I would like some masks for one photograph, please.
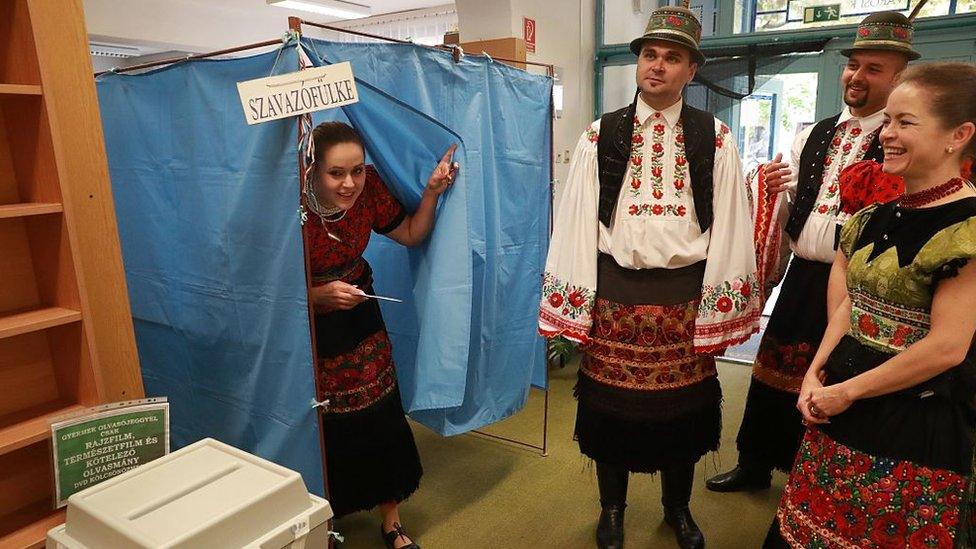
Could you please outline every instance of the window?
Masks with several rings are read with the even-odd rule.
[[[838,25],[857,24],[868,14],[880,11],[897,10],[908,16],[918,0],[742,0],[736,2],[735,32],[740,33],[805,29]],[[840,5],[838,19],[810,22],[803,22],[808,8],[820,6],[828,7]],[[921,10],[919,17],[929,17],[949,15],[953,4],[952,0],[930,0]],[[976,0],[957,0],[955,13],[976,11]]]

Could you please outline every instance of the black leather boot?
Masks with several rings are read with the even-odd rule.
[[[602,463],[597,462],[597,476],[600,495],[601,513],[596,532],[596,541],[598,549],[619,549],[623,548],[624,530],[624,510],[626,506],[626,497],[629,473],[626,469]]]
[[[704,549],[704,536],[692,517],[689,507],[691,493],[694,476],[694,463],[670,468],[661,472],[662,490],[662,502],[664,509],[664,520],[674,531],[680,549]]]
[[[706,480],[707,489],[717,492],[732,492],[768,489],[771,484],[772,469],[766,466],[754,465],[740,459],[740,463],[732,470]]]

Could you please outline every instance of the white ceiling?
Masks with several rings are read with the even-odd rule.
[[[337,20],[323,15],[271,6],[261,0],[83,0],[89,37],[92,42],[138,47],[142,54],[170,51],[205,52],[281,37],[287,30],[287,17],[297,16],[310,21],[329,23]],[[372,7],[373,15],[452,4],[451,0],[354,0]]]
[[[373,15],[378,15],[407,10],[431,7],[451,3],[451,0],[351,0],[357,4],[370,6]],[[213,6],[218,6],[224,9],[235,10],[245,13],[266,12],[273,9],[277,12],[293,11],[268,6],[265,0],[190,0],[195,3],[203,3]]]

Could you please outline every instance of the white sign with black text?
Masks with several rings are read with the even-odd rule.
[[[359,101],[357,88],[351,66],[349,61],[326,66],[312,68],[287,74],[241,82],[237,84],[246,121],[250,125],[352,104]]]

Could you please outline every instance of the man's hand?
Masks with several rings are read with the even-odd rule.
[[[786,190],[787,185],[790,181],[792,172],[788,163],[782,162],[782,153],[777,153],[773,161],[768,163],[764,166],[765,180],[768,191],[772,196]]]

